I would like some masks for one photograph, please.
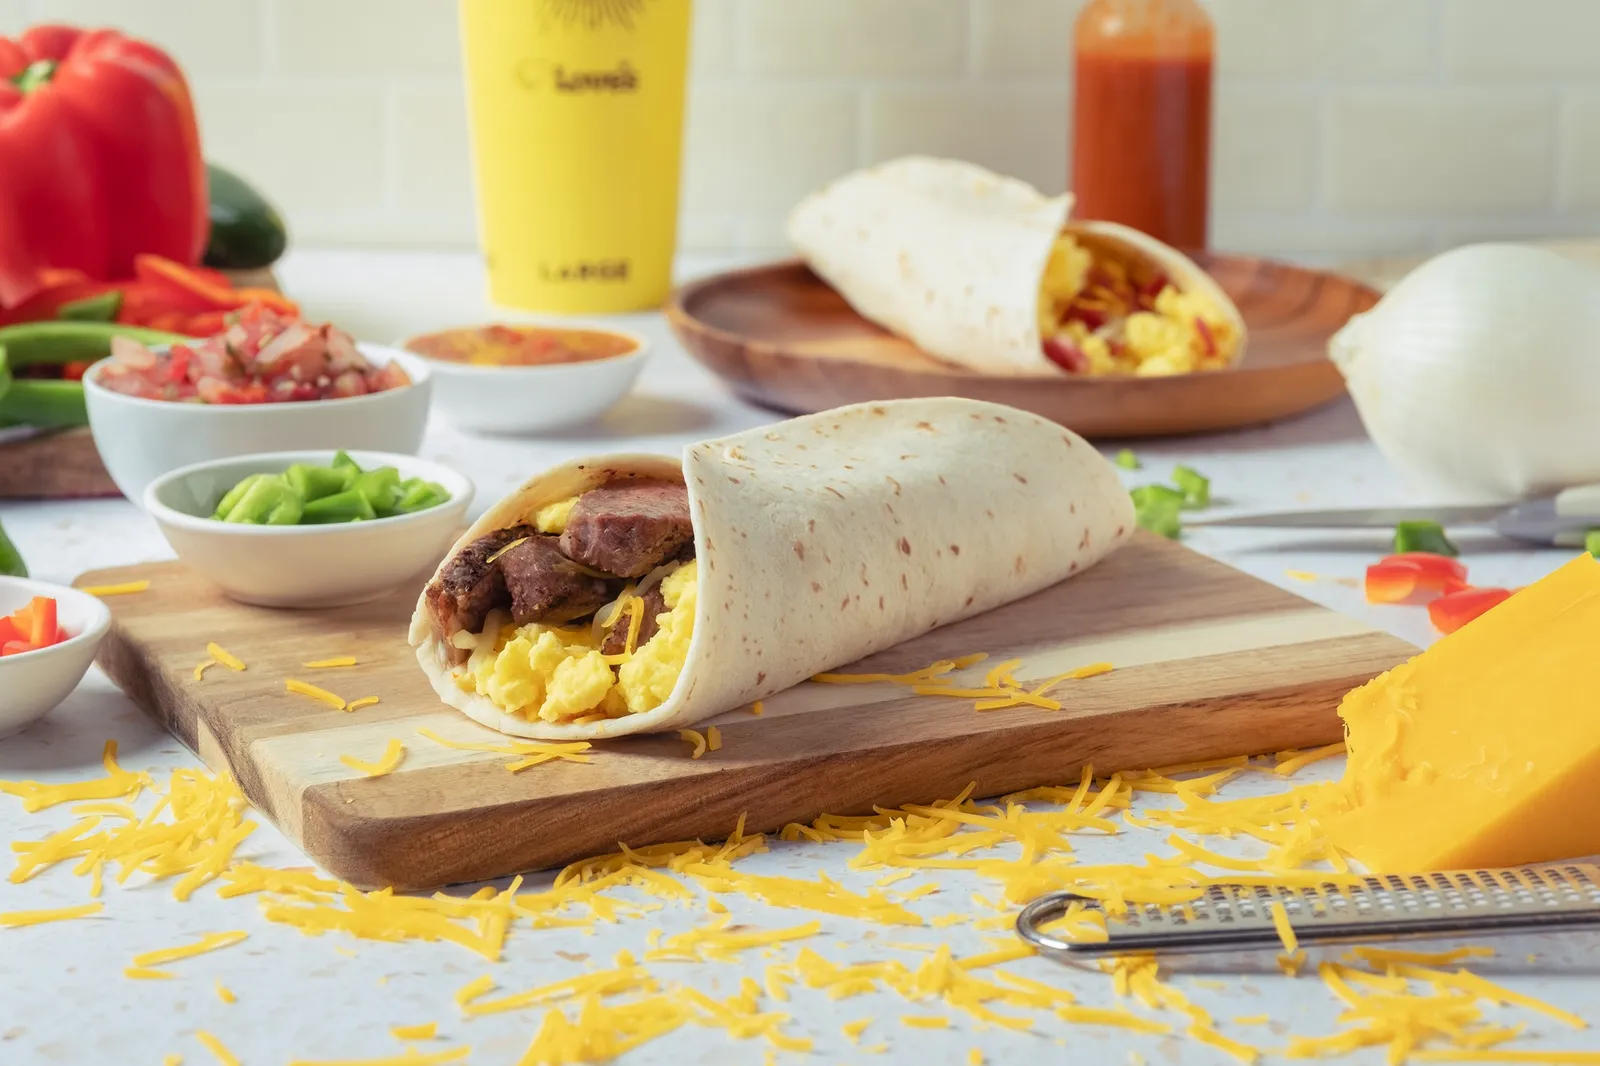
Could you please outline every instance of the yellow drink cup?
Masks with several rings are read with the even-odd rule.
[[[676,230],[691,0],[459,0],[481,244],[486,259],[491,302],[510,309],[563,313],[609,313],[660,307],[670,290]]]

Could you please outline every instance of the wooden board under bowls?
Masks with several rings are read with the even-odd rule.
[[[975,712],[972,700],[919,696],[900,686],[803,684],[768,700],[760,717],[742,708],[719,717],[723,749],[692,760],[690,745],[672,734],[599,742],[592,764],[550,763],[512,775],[507,755],[451,750],[417,735],[419,726],[460,742],[507,742],[438,702],[405,640],[415,589],[359,606],[314,612],[273,610],[236,604],[175,562],[87,573],[78,583],[96,585],[149,578],[149,591],[108,599],[115,622],[99,653],[100,666],[141,706],[216,769],[234,774],[252,803],[330,872],[362,887],[428,888],[551,866],[630,844],[726,836],[742,812],[751,830],[770,830],[815,816],[947,798],[975,781],[979,797],[1075,779],[1086,763],[1106,772],[1329,743],[1343,736],[1335,706],[1346,692],[1416,652],[1396,639],[1170,542],[1144,534],[1087,573],[994,612],[925,635],[846,669],[900,673],[973,652],[1024,660],[1014,674],[1025,683],[1103,660],[1117,669],[1054,690],[1066,709]],[[374,761],[393,737],[405,742],[406,761],[388,777],[366,778],[341,763],[341,754]],[[376,695],[382,702],[348,714],[284,689],[294,676],[350,699]],[[249,664],[243,674],[213,667],[197,682],[191,673],[213,639]],[[302,663],[341,654],[361,660],[354,668],[309,671]]]
[[[1250,330],[1243,362],[1229,370],[1158,378],[1084,378],[1062,375],[1017,377],[977,373],[939,361],[862,318],[833,290],[797,260],[716,275],[685,285],[667,304],[666,315],[688,351],[750,402],[789,413],[809,413],[851,403],[910,397],[955,395],[1007,404],[1050,418],[1090,438],[1172,435],[1246,427],[1296,415],[1337,398],[1344,390],[1342,378],[1326,356],[1327,341],[1352,315],[1370,308],[1380,298],[1377,290],[1346,276],[1250,257],[1211,254],[1198,259],[1237,304]]]

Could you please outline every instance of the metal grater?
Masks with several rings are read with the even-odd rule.
[[[1600,929],[1600,867],[1572,864],[1543,867],[1364,877],[1360,885],[1289,888],[1221,884],[1208,887],[1202,897],[1184,905],[1130,905],[1127,915],[1107,919],[1107,941],[1067,941],[1048,934],[1041,927],[1065,915],[1072,903],[1099,910],[1099,901],[1063,891],[1035,899],[1019,915],[1016,926],[1019,936],[1040,951],[1066,961],[1166,952],[1177,954],[1282,950],[1271,907],[1281,902],[1299,945],[1307,948],[1397,938],[1549,932],[1576,929]]]

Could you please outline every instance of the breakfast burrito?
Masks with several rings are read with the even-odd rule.
[[[910,340],[931,355],[978,370],[1007,374],[1160,376],[1223,368],[1242,354],[1246,328],[1238,310],[1212,278],[1184,254],[1134,229],[1109,222],[1069,221],[1072,196],[1046,197],[1027,184],[960,161],[907,157],[849,175],[801,201],[788,218],[788,237],[810,266],[865,318]]]
[[[855,405],[688,446],[681,460],[657,455],[612,455],[573,462],[535,477],[488,510],[455,544],[418,599],[409,634],[421,665],[442,701],[503,733],[545,739],[590,739],[677,728],[720,714],[938,627],[1019,599],[1087,568],[1127,539],[1135,528],[1131,502],[1111,464],[1077,435],[1039,417],[1004,406],[950,397]]]

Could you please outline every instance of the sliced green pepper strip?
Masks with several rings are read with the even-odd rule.
[[[1438,522],[1419,520],[1401,522],[1396,526],[1394,538],[1394,554],[1400,554],[1416,552],[1454,557],[1460,552],[1446,537],[1443,527]]]
[[[1587,533],[1585,540],[1585,550],[1592,556],[1600,557],[1600,530],[1592,530]]]
[[[279,475],[263,475],[257,477],[228,513],[224,521],[233,524],[297,525],[302,517],[303,504],[299,496]]]
[[[82,426],[89,424],[83,390],[80,382],[59,380],[14,380],[0,398],[0,418],[47,428]]]
[[[123,302],[123,294],[115,289],[96,296],[64,303],[57,310],[57,318],[61,320],[106,323],[114,322]]]
[[[223,496],[216,506],[212,515],[212,519],[225,520],[255,483],[272,475],[262,473],[250,475],[240,481]]]
[[[7,536],[4,529],[0,526],[0,575],[25,578],[29,576],[28,570],[20,553]]]
[[[377,515],[369,500],[359,490],[351,489],[340,493],[309,502],[304,507],[303,519],[309,523],[331,523],[375,519]]]
[[[109,322],[42,321],[17,324],[0,328],[0,345],[8,348],[12,365],[18,367],[29,365],[95,361],[109,355],[113,336],[123,336],[154,346],[188,342],[191,338],[178,334]]]
[[[348,475],[348,471],[305,464],[293,464],[284,473],[285,480],[297,491],[306,503],[342,492],[349,488],[352,480]]]
[[[383,516],[391,514],[401,494],[399,473],[395,467],[383,467],[356,475],[351,488],[366,498],[376,514]]]
[[[1182,493],[1184,509],[1204,509],[1210,505],[1210,480],[1189,467],[1179,465],[1174,468],[1172,476],[1173,482]]]
[[[1142,463],[1134,452],[1126,448],[1117,453],[1113,461],[1115,465],[1122,469],[1131,471],[1142,469]]]

